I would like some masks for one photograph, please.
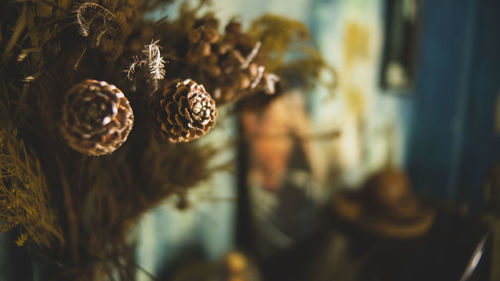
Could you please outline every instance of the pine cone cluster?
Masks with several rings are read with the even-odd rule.
[[[67,93],[62,111],[62,116],[61,131],[69,146],[78,151],[87,155],[98,156],[111,153],[121,146],[126,140],[132,128],[134,119],[133,111],[125,95],[116,87],[103,81],[92,80],[88,79],[76,85]]]
[[[278,80],[277,76],[273,74],[265,72],[265,67],[258,62],[258,54],[261,46],[259,42],[255,42],[247,35],[242,32],[241,23],[234,21],[229,22],[225,28],[225,34],[221,35],[218,31],[218,21],[212,18],[204,20],[188,33],[189,47],[186,55],[188,63],[197,67],[200,73],[200,79],[204,84],[212,93],[218,104],[222,104],[226,102],[235,100],[248,93],[253,90],[263,90],[269,94],[274,94],[275,90],[274,85]]]
[[[218,113],[215,102],[210,95],[205,89],[203,85],[198,84],[190,79],[183,80],[185,81],[175,80],[166,85],[161,95],[157,95],[152,101],[153,110],[157,124],[159,124],[161,137],[174,143],[191,141],[204,135],[214,127]]]

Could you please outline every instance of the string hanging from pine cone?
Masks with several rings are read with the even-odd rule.
[[[105,155],[111,153],[121,146],[126,140],[132,128],[134,119],[133,112],[128,100],[122,92],[115,86],[106,82],[87,79],[74,86],[66,95],[62,113],[61,131],[69,146],[83,154],[95,156]]]
[[[165,86],[163,92],[152,99],[152,105],[154,112],[156,121],[160,127],[160,134],[162,138],[174,143],[191,141],[201,137],[210,131],[215,125],[218,114],[215,102],[210,95],[205,89],[203,85],[198,84],[189,78],[183,81],[179,80],[175,80]]]

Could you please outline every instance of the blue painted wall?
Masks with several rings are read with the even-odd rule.
[[[418,75],[414,96],[414,120],[412,125],[414,129],[410,132],[407,164],[412,178],[419,192],[437,199],[458,200],[469,203],[474,211],[481,208],[481,186],[489,166],[499,161],[499,134],[495,130],[495,111],[497,95],[500,88],[499,56],[500,42],[498,35],[500,5],[498,1],[450,0],[423,0],[423,24],[421,34]]]
[[[477,11],[477,22],[475,26],[474,47],[470,75],[470,82],[467,103],[463,153],[458,179],[458,199],[468,201],[477,206],[481,201],[481,186],[489,168],[495,163],[500,163],[500,134],[496,118],[498,118],[498,105],[500,89],[500,39],[499,34],[500,20],[499,16],[500,10],[500,1],[492,0],[481,1]]]
[[[416,86],[414,91],[415,111],[413,129],[410,135],[409,156],[407,164],[416,187],[428,194],[441,199],[450,199],[456,197],[456,163],[463,137],[464,123],[464,114],[463,101],[467,94],[468,74],[470,70],[470,60],[473,41],[472,36],[475,12],[475,1],[463,0],[444,0],[436,1],[430,0],[423,3],[423,14]]]

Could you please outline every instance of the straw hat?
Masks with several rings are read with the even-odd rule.
[[[417,237],[424,234],[428,231],[434,220],[434,212],[429,208],[420,203],[412,194],[409,182],[407,176],[401,171],[391,169],[379,172],[371,176],[359,191],[353,192],[346,191],[336,196],[333,208],[336,215],[345,221],[368,232],[391,238],[410,238]]]

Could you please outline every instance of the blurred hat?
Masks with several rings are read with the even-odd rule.
[[[424,234],[428,231],[434,220],[434,211],[420,202],[413,196],[407,176],[402,171],[391,169],[387,169],[370,176],[361,189],[357,191],[346,191],[339,194],[335,197],[333,208],[336,215],[348,223],[360,228],[364,231],[385,237],[392,238],[412,238],[420,236]]]

